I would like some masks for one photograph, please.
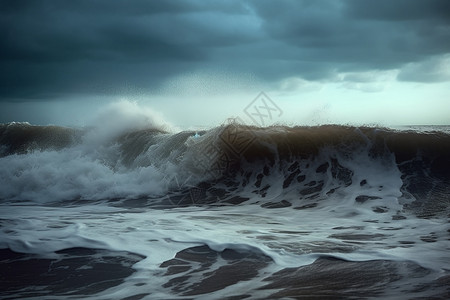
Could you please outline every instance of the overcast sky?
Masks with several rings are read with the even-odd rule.
[[[12,1],[0,1],[0,122],[13,121],[56,122],[60,120],[60,111],[69,109],[82,115],[90,106],[96,109],[106,102],[121,99],[137,99],[144,105],[150,105],[176,123],[201,126],[199,119],[205,117],[205,123],[218,122],[227,114],[240,115],[247,104],[263,90],[284,111],[284,122],[312,123],[344,123],[356,118],[361,123],[407,123],[450,124],[450,0],[389,0],[367,1],[363,0],[227,1],[59,1]],[[210,117],[218,106],[217,118]],[[81,115],[69,119],[77,122]],[[181,117],[188,111],[192,117]]]

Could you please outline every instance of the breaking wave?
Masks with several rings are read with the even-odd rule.
[[[267,207],[316,205],[335,194],[347,194],[357,187],[358,193],[351,196],[356,203],[376,202],[375,199],[386,199],[387,194],[399,199],[401,203],[426,217],[448,212],[448,203],[450,172],[450,135],[443,130],[397,130],[385,128],[355,127],[333,125],[312,127],[289,127],[279,126],[260,128],[232,122],[206,131],[182,131],[174,133],[145,119],[124,118],[119,122],[115,116],[111,122],[87,128],[70,128],[54,126],[36,126],[25,123],[0,124],[1,165],[0,178],[3,187],[0,196],[3,201],[13,200],[47,202],[65,200],[146,199],[147,203],[161,203],[161,196],[171,192],[180,204],[216,204],[237,201],[232,191],[240,189],[240,201],[244,201],[256,193],[267,199],[262,205]],[[201,199],[185,199],[180,194],[192,194],[202,192]],[[387,209],[386,204],[378,203],[377,210]],[[275,198],[288,195],[290,200]],[[249,192],[242,198],[243,191]]]

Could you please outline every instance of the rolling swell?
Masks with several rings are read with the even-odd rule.
[[[401,188],[403,204],[423,217],[432,217],[439,214],[450,214],[450,134],[440,131],[393,130],[386,128],[334,126],[302,127],[281,127],[263,128],[249,127],[233,124],[225,128],[221,135],[228,138],[223,140],[221,145],[228,164],[222,168],[227,176],[234,178],[238,174],[247,174],[247,179],[251,176],[247,170],[259,169],[255,185],[259,186],[263,177],[267,176],[274,171],[283,177],[283,190],[294,184],[304,186],[299,191],[300,196],[306,198],[326,197],[341,188],[359,184],[362,188],[370,183],[368,178],[360,178],[355,183],[355,166],[350,161],[363,165],[368,161],[372,161],[372,167],[365,168],[364,173],[378,172],[374,163],[389,169],[398,169],[401,174],[402,184]],[[379,199],[379,195],[360,195],[355,198],[356,203],[363,203],[369,200]],[[238,156],[236,150],[246,142],[248,143],[245,149]],[[281,202],[273,206],[290,206],[290,203]]]
[[[224,138],[222,142],[227,146],[225,152],[232,157],[230,149],[243,148],[239,144],[247,143],[248,147],[238,154],[248,162],[267,160],[272,164],[276,161],[288,161],[292,159],[316,157],[324,148],[332,149],[351,157],[353,152],[363,149],[368,151],[369,156],[375,158],[393,154],[397,164],[420,158],[431,165],[433,172],[447,177],[450,173],[449,168],[443,168],[450,158],[448,154],[450,149],[450,134],[437,131],[425,132],[401,131],[384,128],[360,127],[352,127],[331,125],[314,127],[279,127],[265,128],[249,127],[233,124],[224,128],[221,134]],[[236,136],[242,136],[239,140]]]
[[[308,159],[316,156],[325,148],[332,148],[339,152],[349,155],[353,152],[363,148],[369,151],[370,156],[377,157],[393,153],[398,164],[420,158],[431,166],[431,172],[445,177],[450,175],[450,170],[444,166],[449,162],[450,136],[447,132],[435,131],[420,132],[409,130],[402,131],[385,128],[339,126],[335,125],[328,125],[312,127],[288,127],[282,126],[265,128],[242,125],[236,123],[214,128],[208,131],[185,131],[173,134],[157,129],[133,130],[113,137],[108,143],[117,143],[121,145],[121,151],[125,164],[130,164],[140,155],[148,151],[150,147],[159,143],[158,148],[162,157],[168,157],[170,152],[179,148],[183,152],[187,151],[187,146],[191,146],[198,151],[207,151],[210,146],[215,147],[218,155],[225,155],[231,163],[230,168],[244,160],[251,163],[264,161],[273,166],[278,161],[288,161],[294,159]],[[42,151],[50,149],[62,149],[82,142],[82,137],[90,130],[64,127],[51,125],[47,126],[40,126],[14,122],[6,124],[0,124],[0,144],[3,149],[2,156],[13,154],[22,154],[35,150]],[[195,134],[200,137],[199,144],[188,142]]]
[[[152,128],[109,133],[100,137],[101,131],[94,128],[77,129],[54,126],[34,126],[27,123],[0,124],[0,140],[1,154],[14,169],[16,160],[33,154],[33,166],[53,161],[50,155],[63,155],[60,161],[73,160],[70,176],[58,169],[66,177],[84,177],[85,173],[73,170],[79,158],[83,164],[96,163],[95,168],[106,167],[95,174],[95,179],[121,175],[127,177],[126,186],[113,194],[83,192],[92,189],[88,182],[72,186],[74,191],[62,198],[93,199],[129,197],[134,198],[153,197],[165,191],[148,186],[137,188],[148,184],[146,180],[168,186],[169,191],[182,205],[183,193],[191,195],[185,204],[240,203],[257,194],[263,200],[261,206],[271,208],[291,206],[297,209],[306,209],[320,206],[320,201],[331,197],[340,198],[351,197],[356,204],[367,205],[385,197],[382,191],[387,189],[391,182],[401,179],[399,200],[403,206],[426,218],[449,213],[450,177],[450,134],[440,131],[396,130],[385,128],[338,126],[334,125],[311,127],[291,127],[281,126],[262,128],[233,123],[204,131],[186,131],[171,133]],[[25,167],[21,165],[20,169],[3,176],[5,182],[5,176],[14,176],[18,187]],[[13,190],[2,195],[3,199],[21,197]],[[375,211],[382,212],[390,208],[381,204],[370,206]],[[33,193],[45,188],[45,182],[32,185]],[[235,190],[245,191],[245,196],[236,196]],[[361,190],[357,194],[349,192],[356,187]],[[43,153],[47,153],[46,160],[39,162]],[[177,180],[167,183],[167,177]],[[155,173],[161,178],[156,182]],[[42,171],[36,168],[36,176]],[[378,178],[385,176],[383,183]],[[181,187],[179,182],[188,183]],[[114,179],[113,183],[117,185],[118,180]],[[101,181],[106,186],[110,183]]]
[[[31,125],[28,123],[13,122],[6,124],[0,124],[0,157],[13,154],[24,154],[33,150],[37,150],[60,149],[74,144],[80,141],[82,131],[81,130],[57,126],[41,126]]]

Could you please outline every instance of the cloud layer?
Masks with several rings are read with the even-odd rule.
[[[61,1],[31,0],[27,1],[0,1],[0,99],[8,101],[28,99],[45,99],[72,94],[123,94],[131,89],[146,92],[155,91],[172,79],[193,72],[223,71],[235,74],[250,74],[261,81],[275,84],[294,77],[298,80],[359,82],[360,76],[340,76],[346,74],[398,70],[397,81],[436,82],[449,81],[450,27],[450,2],[445,0],[390,0],[371,1],[361,0],[339,1],[194,1]]]

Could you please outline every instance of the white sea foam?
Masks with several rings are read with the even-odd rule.
[[[149,109],[143,108],[134,103],[122,101],[110,105],[100,112],[90,128],[85,130],[80,143],[56,150],[52,149],[34,150],[27,153],[0,157],[0,182],[2,187],[0,191],[0,199],[45,202],[51,202],[76,199],[89,200],[138,197],[144,195],[149,196],[160,195],[167,191],[168,183],[167,174],[177,171],[169,160],[159,162],[158,168],[151,164],[135,165],[134,169],[121,165],[122,150],[115,140],[125,133],[140,130],[175,130],[172,126],[164,121]],[[151,150],[147,152],[147,155],[151,155]]]
[[[123,101],[114,102],[101,109],[90,123],[91,130],[85,135],[86,143],[93,143],[95,144],[107,142],[123,134],[134,130],[153,129],[170,132],[174,132],[178,129],[168,122],[158,113],[147,107],[138,105],[137,103],[126,100],[121,100]]]

